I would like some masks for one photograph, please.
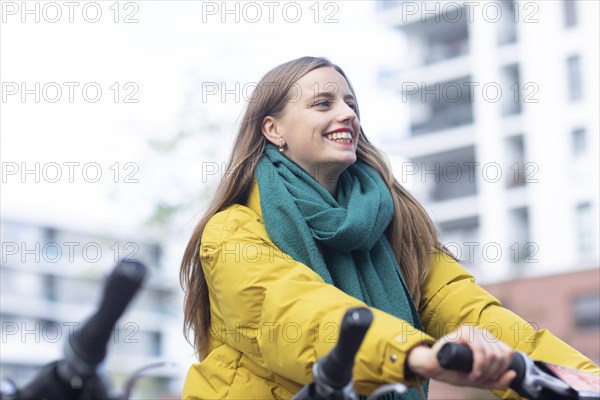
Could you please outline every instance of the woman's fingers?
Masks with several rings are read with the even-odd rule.
[[[440,344],[451,341],[460,343],[469,346],[473,355],[473,365],[472,370],[468,375],[457,373],[449,374],[450,371],[441,372],[442,379],[447,378],[449,383],[486,388],[502,389],[507,388],[516,374],[508,370],[513,354],[513,350],[506,344],[494,338],[489,331],[485,331],[481,329],[470,326],[463,326],[458,330],[440,339]],[[434,346],[438,351],[440,346]]]
[[[517,373],[508,370],[513,354],[512,348],[499,340],[489,340],[493,337],[490,332],[469,326],[463,326],[458,330],[439,339],[431,348],[419,346],[411,350],[408,355],[408,364],[412,371],[418,375],[439,380],[448,383],[461,386],[470,386],[491,389],[507,389]],[[473,362],[472,371],[468,374],[442,368],[437,361],[437,353],[446,342],[455,342],[469,346],[473,355]]]
[[[476,381],[495,381],[500,379],[509,366],[513,353],[512,349],[507,345],[501,342],[491,343],[476,341],[470,347],[473,352],[474,363],[470,378]]]

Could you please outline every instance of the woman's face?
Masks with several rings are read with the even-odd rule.
[[[289,100],[280,116],[272,119],[270,130],[281,137],[285,142],[285,154],[318,180],[327,179],[337,179],[340,173],[356,161],[356,150],[360,127],[360,123],[355,111],[356,101],[344,77],[333,68],[323,67],[310,72],[297,81],[290,91]],[[266,135],[278,146],[278,141],[272,140],[274,136]]]

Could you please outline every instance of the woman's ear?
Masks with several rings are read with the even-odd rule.
[[[263,119],[262,126],[262,132],[265,137],[272,143],[279,147],[283,140],[282,136],[278,133],[277,122],[275,118],[271,116],[267,116]]]

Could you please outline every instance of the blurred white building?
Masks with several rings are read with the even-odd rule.
[[[599,263],[598,232],[599,210],[599,52],[598,1],[576,1],[515,2],[508,0],[472,2],[436,1],[391,1],[379,0],[380,19],[403,33],[407,48],[401,49],[403,64],[395,71],[381,76],[382,83],[401,94],[410,111],[410,134],[386,137],[386,153],[403,156],[406,160],[397,174],[426,207],[441,229],[443,242],[484,282],[577,269],[597,268]]]
[[[182,340],[180,310],[181,296],[178,282],[166,274],[162,265],[161,247],[155,244],[59,229],[16,221],[2,220],[0,227],[2,239],[0,314],[2,333],[0,372],[1,378],[10,378],[20,386],[30,381],[40,367],[47,363],[63,357],[63,346],[69,335],[83,323],[98,307],[104,285],[104,280],[118,260],[126,257],[139,260],[148,266],[150,275],[112,332],[108,345],[108,355],[104,365],[116,390],[120,391],[126,378],[138,368],[160,361],[180,362],[182,357],[180,344]],[[187,360],[184,365],[152,369],[137,383],[133,398],[179,398],[184,374],[188,366]]]

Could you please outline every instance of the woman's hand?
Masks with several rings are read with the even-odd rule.
[[[465,325],[456,331],[446,335],[438,340],[431,348],[424,346],[418,346],[409,351],[407,363],[411,371],[417,375],[428,378],[432,378],[447,383],[460,386],[469,386],[490,389],[508,389],[510,382],[517,376],[514,371],[508,370],[513,354],[513,348],[498,340],[492,342],[489,338],[493,338],[492,334],[481,329]],[[470,373],[466,373],[444,369],[438,364],[437,353],[446,342],[454,342],[468,345],[473,353],[473,368]]]

